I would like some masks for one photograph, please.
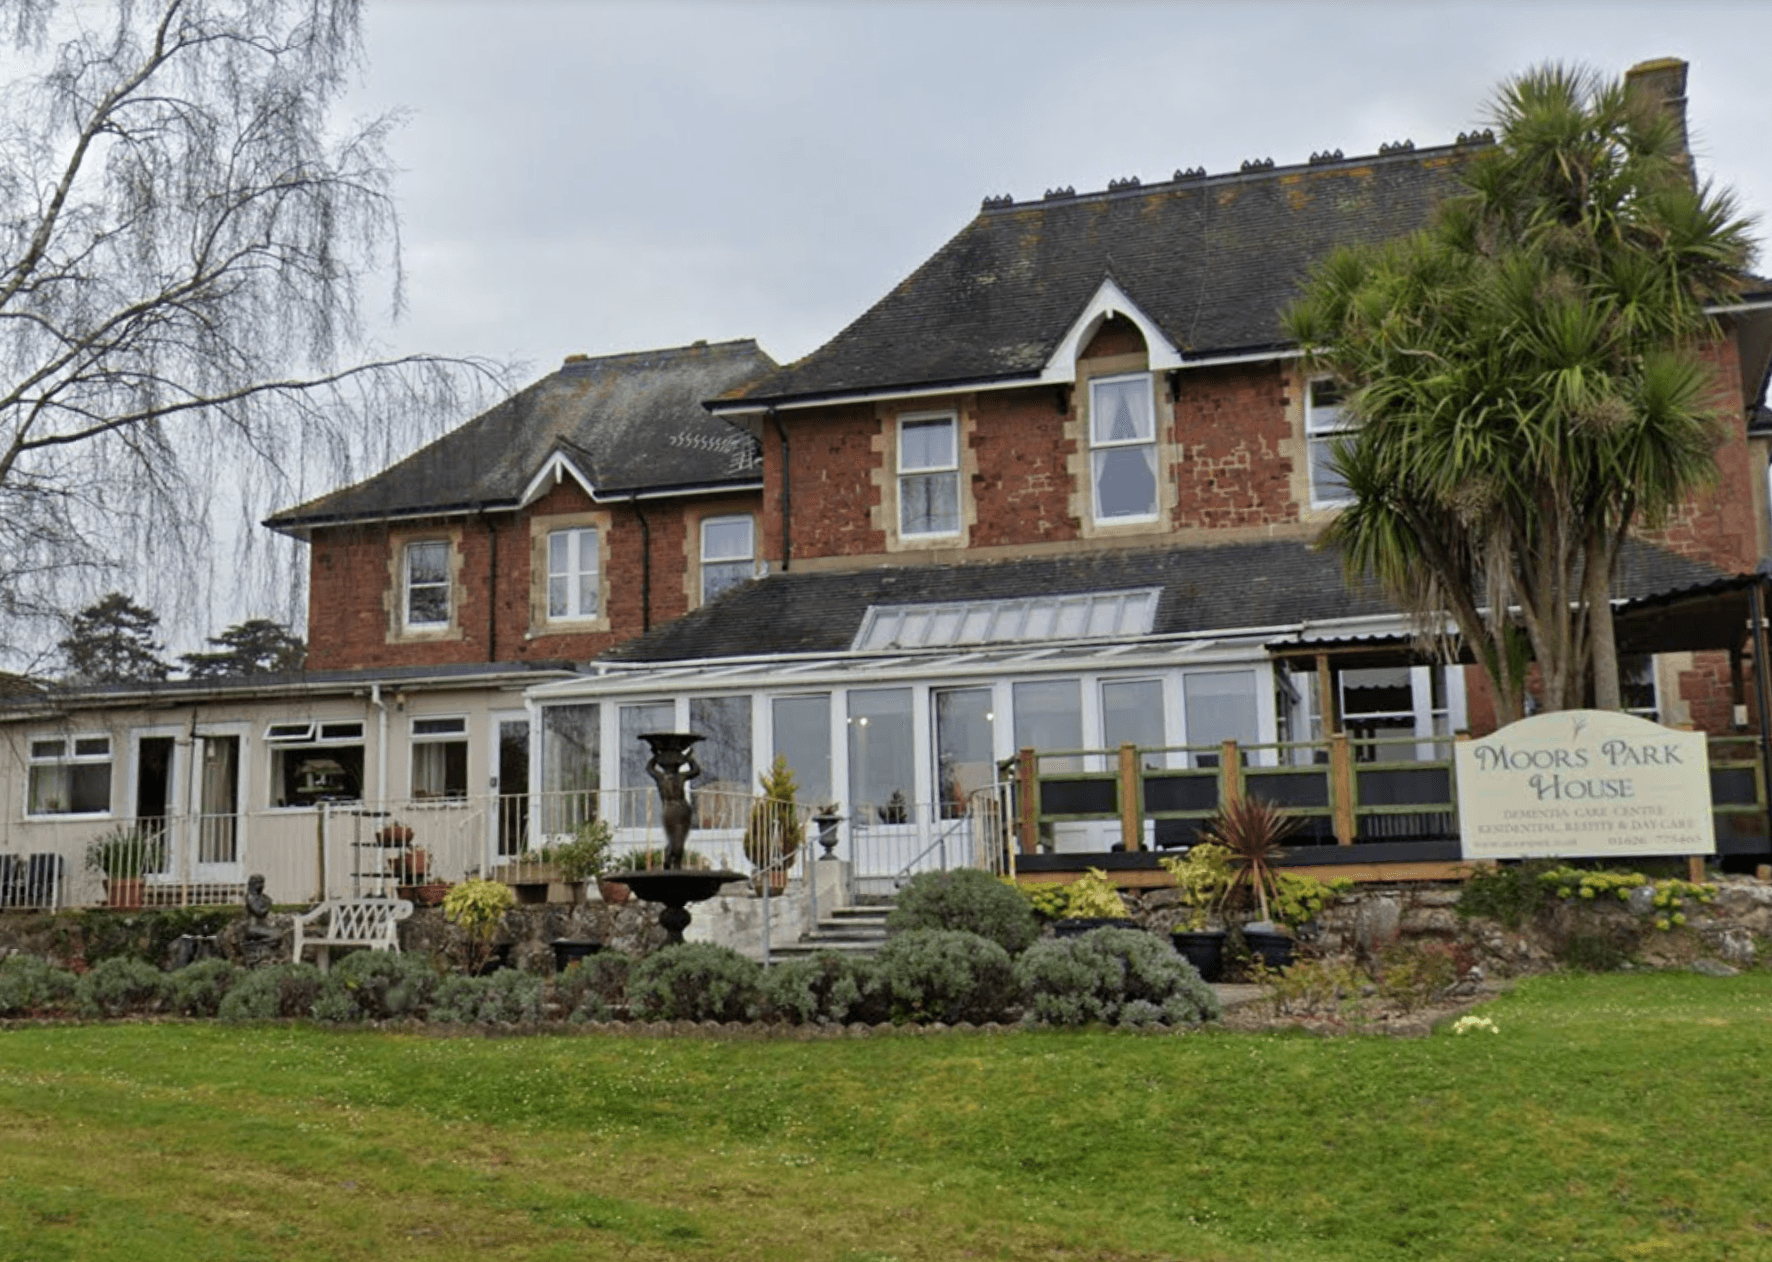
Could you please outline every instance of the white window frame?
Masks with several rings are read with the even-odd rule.
[[[410,718],[409,735],[411,750],[408,780],[410,797],[415,801],[440,802],[455,802],[465,800],[469,793],[469,738],[467,717],[462,715],[417,715]],[[418,783],[422,751],[440,751],[451,744],[460,746],[463,775],[459,792],[451,792],[446,785],[442,791],[421,790]],[[447,752],[437,752],[434,757],[447,759]],[[427,752],[424,761],[434,756]],[[446,777],[447,761],[442,768]]]
[[[600,617],[602,608],[601,589],[600,540],[598,528],[594,526],[575,526],[548,531],[546,536],[547,578],[546,601],[547,619],[550,623],[591,621]],[[565,538],[566,556],[564,569],[556,569],[554,546],[556,538]],[[554,594],[557,582],[565,585],[565,609],[556,613]],[[585,578],[589,579],[592,608],[585,609],[581,598],[586,589]]]
[[[349,747],[361,750],[359,797],[331,799],[337,801],[362,801],[368,794],[368,752],[365,723],[361,720],[289,720],[273,719],[266,723],[261,739],[270,756],[266,759],[269,788],[267,800],[272,810],[314,810],[315,802],[291,802],[284,800],[283,785],[287,758],[300,756],[306,750]],[[243,780],[246,773],[244,758],[246,742],[243,738],[241,772]]]
[[[1099,525],[1115,525],[1149,523],[1160,519],[1162,504],[1162,470],[1158,449],[1158,414],[1154,377],[1148,372],[1095,377],[1089,381],[1089,416],[1088,420],[1089,478],[1092,520]],[[1105,514],[1102,510],[1101,477],[1103,456],[1110,453],[1138,449],[1148,450],[1152,477],[1151,508],[1143,513]],[[1128,439],[1100,438],[1098,427],[1103,415],[1099,392],[1103,387],[1123,385],[1129,382],[1141,382],[1145,388],[1147,434]]]
[[[110,734],[71,733],[67,735],[34,737],[29,740],[25,800],[25,818],[47,819],[109,817],[113,812],[113,792],[112,775],[114,746]],[[71,779],[75,768],[101,766],[106,768],[105,804],[97,810],[77,811],[72,809]],[[36,791],[36,778],[39,771],[60,773],[64,780],[65,808],[38,811],[33,805],[39,795]]]
[[[403,569],[404,582],[403,607],[404,625],[411,630],[433,630],[449,627],[453,613],[452,578],[450,571],[450,541],[446,539],[424,539],[408,541],[404,546]],[[414,565],[419,549],[441,548],[443,557],[443,575],[441,579],[421,583],[414,580]],[[443,616],[439,619],[421,619],[415,616],[414,597],[418,592],[438,589],[442,590]]]
[[[699,567],[701,591],[700,603],[706,604],[726,591],[755,576],[756,539],[755,518],[747,513],[704,517],[700,523],[700,548]],[[741,522],[746,527],[746,547],[743,555],[714,555],[710,550],[710,526],[726,526]],[[710,576],[722,580],[710,590]]]
[[[906,413],[897,419],[897,454],[898,532],[901,539],[953,538],[960,534],[963,515],[960,493],[960,428],[957,414],[953,412]],[[908,527],[907,513],[910,503],[905,490],[913,481],[933,483],[935,479],[949,479],[953,488],[954,524],[952,529],[915,530]],[[912,427],[928,427],[940,423],[946,425],[950,438],[951,461],[943,464],[915,465],[908,462],[905,446],[905,436]]]
[[[1355,499],[1343,483],[1338,492],[1327,494],[1320,492],[1318,484],[1319,452],[1325,452],[1336,439],[1353,431],[1358,423],[1346,412],[1345,395],[1330,377],[1318,377],[1307,381],[1305,389],[1305,427],[1307,442],[1307,473],[1310,483],[1310,501],[1313,508],[1332,508],[1345,506]],[[1334,391],[1338,397],[1334,404],[1319,405],[1315,398],[1319,386]]]

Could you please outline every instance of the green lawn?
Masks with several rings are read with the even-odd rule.
[[[1209,1033],[1187,1036],[1084,1034],[916,1035],[804,1042],[587,1036],[504,1039],[193,1024],[22,1027],[0,1032],[0,1259],[573,1258],[837,1259],[1249,1259],[1264,1262],[1405,1259],[1771,1259],[1772,975],[1728,979],[1659,975],[1538,978],[1485,1010],[1501,1031],[1407,1041]]]

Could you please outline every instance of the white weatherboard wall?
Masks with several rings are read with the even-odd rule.
[[[1456,749],[1462,852],[1465,859],[1510,859],[1531,857],[1618,858],[1716,853],[1707,748],[1704,733],[1676,731],[1626,713],[1576,709],[1542,714],[1514,723],[1480,740],[1460,742]]]

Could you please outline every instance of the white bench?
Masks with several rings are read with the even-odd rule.
[[[328,970],[331,947],[360,947],[374,950],[398,952],[397,922],[407,918],[414,912],[411,901],[385,898],[359,898],[326,901],[294,918],[293,961],[300,962],[306,949],[313,948],[318,952],[317,962],[322,971]]]

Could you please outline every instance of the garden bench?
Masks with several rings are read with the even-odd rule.
[[[412,915],[413,905],[409,900],[370,897],[329,900],[294,918],[293,961],[300,962],[306,949],[315,948],[320,969],[328,970],[331,947],[363,947],[374,950],[398,952],[397,922]]]

